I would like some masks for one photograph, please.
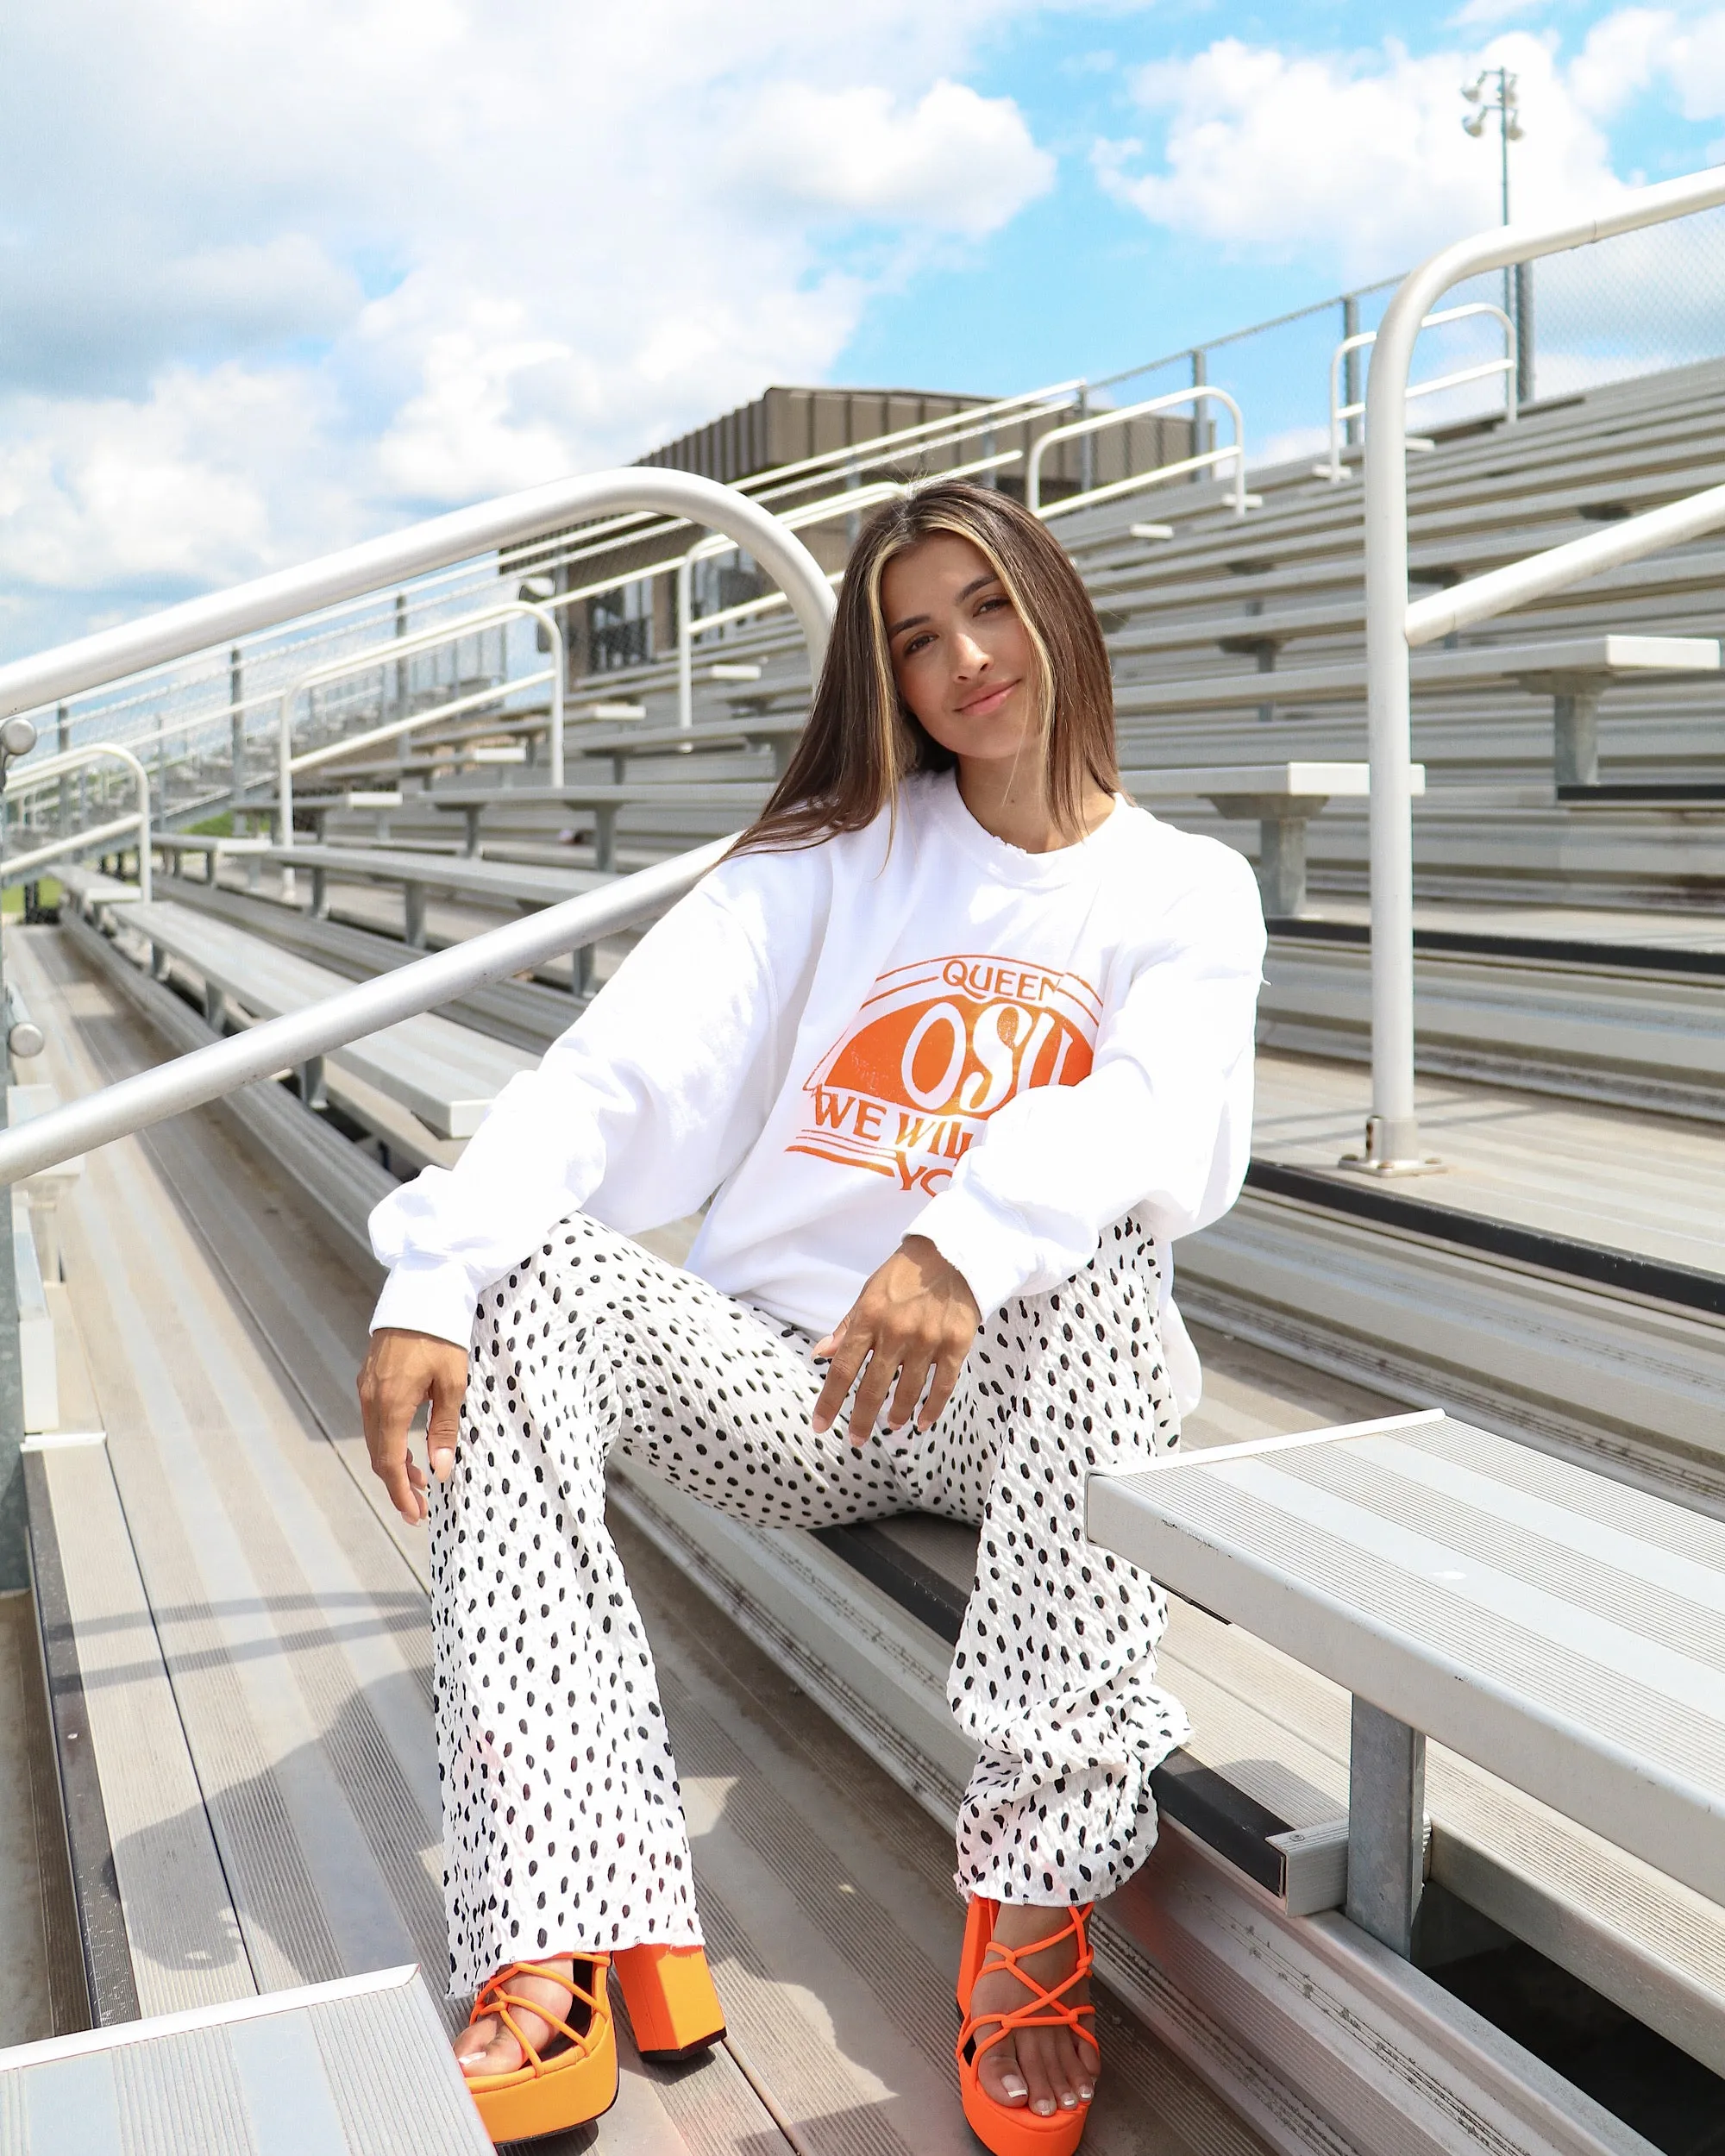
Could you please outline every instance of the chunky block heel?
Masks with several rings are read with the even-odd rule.
[[[662,2064],[687,2059],[706,2049],[725,2035],[724,2016],[701,1947],[643,1945],[621,1950],[612,1959],[637,2046],[643,2057]]]

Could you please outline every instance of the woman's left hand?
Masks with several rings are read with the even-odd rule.
[[[964,1277],[926,1238],[912,1234],[869,1279],[851,1310],[812,1351],[832,1363],[813,1412],[813,1430],[821,1434],[830,1428],[862,1373],[847,1432],[851,1444],[859,1447],[867,1443],[897,1377],[888,1426],[900,1430],[915,1416],[921,1430],[932,1427],[948,1401],[980,1324],[982,1313]],[[930,1389],[919,1415],[916,1412],[925,1386]]]

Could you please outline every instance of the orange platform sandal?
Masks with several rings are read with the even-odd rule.
[[[493,2015],[523,2047],[523,2065],[507,2073],[469,2077],[467,2084],[483,2125],[495,2144],[529,2139],[578,2127],[600,2116],[615,2103],[618,2084],[618,2054],[606,1987],[609,1955],[599,1953],[574,1957],[575,1980],[563,1978],[549,1963],[520,1962],[505,1966],[489,1979],[475,1999],[468,2025]],[[571,1992],[568,2018],[562,2019],[511,1988],[523,1975],[547,1978]],[[552,2033],[542,2050],[529,2041],[515,2017],[517,2010],[532,2013],[550,2022]],[[586,1985],[579,1979],[583,1967],[589,1972]]]
[[[637,2046],[643,2058],[658,2063],[682,2062],[698,2055],[726,2035],[724,2018],[701,1946],[647,1945],[618,1950],[612,1958]]]
[[[1089,2103],[1044,2115],[998,2103],[982,2086],[979,2071],[983,2056],[1007,2036],[1026,2028],[1065,2026],[1094,2050],[1094,2007],[1069,2004],[1064,1996],[1090,1973],[1094,1961],[1087,1934],[1090,1906],[1056,1912],[1060,1920],[1046,1937],[1015,1948],[1002,1945],[993,1937],[1000,1904],[980,1896],[970,1899],[957,1983],[957,2002],[964,2020],[956,2051],[964,2116],[991,2156],[1073,2156],[1083,2134]],[[971,2004],[975,1984],[982,1975],[1007,1968],[1028,1994],[1026,2003],[1001,2013],[975,2015]],[[1021,1965],[1021,1959],[1044,1951],[1074,1932],[1077,1939],[1077,1957],[1073,1971],[1051,1990]]]

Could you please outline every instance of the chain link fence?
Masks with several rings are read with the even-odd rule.
[[[1725,356],[1725,208],[1547,258],[1510,273],[1493,273],[1458,284],[1438,304],[1441,313],[1472,306],[1500,309],[1522,328],[1517,369],[1521,402],[1542,404],[1610,384]],[[1243,407],[1254,467],[1327,461],[1330,444],[1331,364],[1344,339],[1376,329],[1401,279],[1396,277],[1161,358],[1093,385],[1093,392],[1122,404],[1202,380],[1226,389]],[[1484,368],[1505,356],[1504,330],[1496,315],[1482,311],[1427,329],[1416,348],[1412,385]],[[1408,423],[1414,432],[1444,430],[1504,409],[1504,375],[1478,373],[1472,381],[1413,398]],[[1361,400],[1371,359],[1367,345],[1339,367],[1339,405]],[[1358,417],[1340,425],[1346,462],[1356,461],[1364,423]]]

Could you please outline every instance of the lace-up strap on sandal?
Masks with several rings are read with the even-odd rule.
[[[586,1984],[548,1963],[521,1962],[506,1965],[488,1979],[475,1999],[468,2026],[491,2017],[521,2046],[523,2064],[505,2073],[471,2076],[467,2084],[486,2130],[494,2142],[512,2141],[567,2130],[600,2116],[614,2103],[618,2088],[618,2057],[606,1988],[607,1954],[574,1956],[574,1968],[590,1972]],[[566,2017],[535,2002],[515,1988],[522,1977],[542,1978],[570,1994]],[[530,2014],[550,2025],[551,2036],[541,2046],[529,2039],[516,2014]]]
[[[968,1940],[962,1972],[969,1979],[960,2001],[965,2017],[956,2049],[964,2115],[972,2129],[994,2156],[1071,2156],[1082,2138],[1089,2105],[1082,2101],[1074,2109],[1045,2115],[1000,2104],[983,2088],[979,2070],[984,2056],[1011,2035],[1032,2028],[1066,2028],[1078,2042],[1097,2053],[1093,2005],[1070,2002],[1066,1995],[1090,1975],[1094,1961],[1087,1932],[1090,1907],[1071,1909],[1046,1937],[1015,1947],[1006,1946],[992,1935],[998,1905],[972,1903],[971,1923],[987,1926],[987,1939]],[[983,1976],[1007,1970],[1029,1996],[1022,2006],[978,2013],[974,2009],[974,1986]],[[1024,1959],[1043,1953],[1076,1934],[1077,1952],[1073,1970],[1051,1988],[1023,1966]]]

